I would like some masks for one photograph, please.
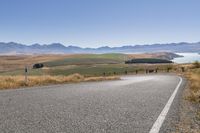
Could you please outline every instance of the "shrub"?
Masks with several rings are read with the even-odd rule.
[[[197,61],[196,60],[193,64],[193,68],[200,68],[200,63]]]

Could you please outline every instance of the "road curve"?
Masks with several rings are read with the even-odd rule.
[[[128,132],[137,133],[148,133],[151,129],[157,119],[180,81],[180,77],[173,75],[141,75],[137,76],[127,76],[121,78],[123,80],[115,81],[92,82],[73,84],[57,85],[41,87],[37,87],[14,90],[6,90],[0,91],[0,131],[4,133],[10,133],[14,132],[21,133],[53,133],[57,132],[78,133],[130,133]],[[178,96],[184,85],[181,85],[170,109],[168,117],[173,117],[177,115],[176,107],[178,103]],[[168,132],[171,128],[171,118],[166,118],[163,124],[160,132]]]

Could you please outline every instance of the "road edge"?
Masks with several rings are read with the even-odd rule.
[[[168,113],[173,102],[180,87],[183,81],[182,77],[178,76],[179,80],[179,81],[175,89],[167,102],[165,106],[161,112],[157,119],[154,123],[152,127],[149,132],[150,133],[159,133],[160,129],[162,126]]]

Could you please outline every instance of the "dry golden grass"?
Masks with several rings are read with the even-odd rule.
[[[199,102],[200,104],[200,74],[198,73],[192,72],[188,72],[190,73],[187,73],[186,77],[189,79],[190,83],[190,88],[189,86],[190,90],[189,92],[191,93],[188,95],[188,99],[193,102]]]
[[[115,80],[120,79],[118,76],[102,77],[85,77],[79,74],[71,74],[73,75],[65,76],[31,76],[28,77],[28,81],[29,82],[25,83],[25,79],[24,76],[0,76],[0,89],[4,89],[17,88],[29,86],[36,86],[52,84],[58,84],[67,83],[76,82],[93,81],[111,80]]]
[[[121,78],[117,76],[111,76],[105,77],[107,76],[103,77],[105,76],[101,76],[99,77],[88,77],[83,80],[86,81],[98,81],[111,80],[117,80]]]
[[[200,99],[200,69],[194,68],[195,67],[191,64],[187,66],[184,67],[187,67],[187,72],[183,74],[188,80],[189,82],[186,88],[183,92],[183,99],[181,100],[180,113],[180,119],[177,125],[177,133],[199,133],[200,129],[200,105],[199,107]]]
[[[0,71],[6,71],[20,69],[24,68],[25,64],[26,65],[30,67],[34,64],[39,62],[43,62],[55,60],[62,59],[72,56],[74,55],[18,55],[16,56],[0,56]]]

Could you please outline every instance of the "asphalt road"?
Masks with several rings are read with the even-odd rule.
[[[118,81],[91,82],[74,84],[58,85],[12,90],[6,90],[0,91],[0,132],[5,133],[53,133],[57,132],[78,133],[142,133],[148,133],[157,119],[180,80],[178,76],[172,75],[142,75],[138,76],[130,76],[122,77],[122,80]],[[179,94],[183,86],[182,84],[177,94],[169,111],[169,114],[162,125],[160,132],[167,132],[171,130],[171,121],[176,118],[178,112],[177,110]]]

